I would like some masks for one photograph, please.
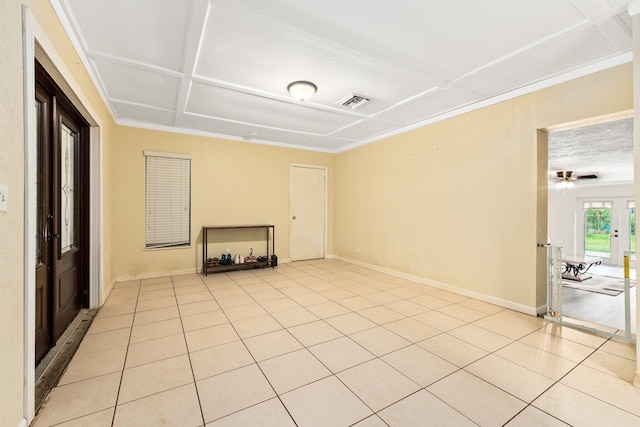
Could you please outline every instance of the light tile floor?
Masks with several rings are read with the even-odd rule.
[[[58,386],[53,391],[32,426],[209,426],[460,426],[562,426],[640,426],[640,390],[631,385],[636,366],[635,346],[546,322],[541,319],[336,260],[284,264],[276,268],[202,276],[195,274],[117,283],[80,346]]]

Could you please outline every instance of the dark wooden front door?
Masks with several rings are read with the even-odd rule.
[[[88,126],[86,122],[40,65],[36,63],[36,91],[35,104],[38,169],[37,173],[36,288],[36,329],[35,333],[36,363],[40,361],[63,333],[82,307],[88,305],[88,185],[89,181],[88,164]]]

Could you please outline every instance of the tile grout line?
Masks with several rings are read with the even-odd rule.
[[[580,366],[583,365],[581,364],[598,351],[609,339],[607,339],[579,362],[572,368],[568,372],[561,376],[558,380],[554,380],[553,384],[546,388],[529,402],[526,402],[527,404],[522,410],[517,413],[510,419],[505,423],[505,425],[516,417],[529,407],[532,407],[558,420],[558,418],[544,410],[535,406],[534,407],[534,402],[547,392],[553,387],[560,383],[563,379]],[[559,421],[564,422],[563,419]],[[541,349],[540,349],[542,351],[546,351]]]
[[[182,313],[180,307],[180,305],[178,301],[178,297],[175,291],[175,286],[174,277],[170,276],[175,299],[179,317],[182,331],[182,335],[185,345],[187,352],[187,356],[193,380],[193,385],[196,393],[196,397],[198,402],[198,406],[200,410],[200,416],[203,424],[202,425],[203,427],[207,424],[204,418],[204,413],[195,375],[195,374],[191,357],[191,353],[184,328]],[[199,275],[198,276],[202,282],[202,280]]]
[[[484,359],[490,355],[494,355],[502,359],[505,359],[495,353],[517,342],[519,342],[530,347],[530,344],[524,343],[521,340],[537,332],[547,333],[543,330],[546,325],[541,326],[538,328],[533,330],[517,339],[508,338],[512,341],[497,349],[490,352],[474,361],[467,364],[461,367],[459,367],[453,372],[425,387],[420,387],[420,389],[386,406],[378,411],[374,411],[356,394],[347,386],[342,382],[338,376],[339,373],[345,370],[353,368],[377,359],[382,359],[381,361],[405,377],[412,381],[409,377],[405,375],[394,367],[390,365],[382,358],[386,355],[414,345],[418,346],[434,356],[447,361],[447,360],[419,345],[419,342],[426,341],[437,336],[446,335],[451,331],[468,325],[472,325],[483,319],[490,317],[505,311],[504,309],[492,314],[482,312],[484,316],[471,322],[451,316],[456,319],[465,322],[465,324],[458,327],[447,330],[428,338],[414,342],[408,339],[409,344],[407,345],[380,356],[374,355],[374,359],[360,363],[349,368],[346,368],[342,371],[334,373],[311,351],[311,347],[332,341],[344,337],[348,338],[354,343],[360,347],[363,347],[350,336],[339,330],[341,337],[332,339],[308,346],[301,343],[296,336],[295,336],[288,330],[293,327],[300,326],[318,321],[321,321],[334,329],[337,329],[326,320],[345,314],[354,314],[362,317],[370,321],[375,325],[368,329],[371,329],[377,326],[381,327],[390,332],[403,338],[404,338],[393,331],[384,327],[389,323],[393,323],[393,321],[380,324],[378,321],[374,321],[364,316],[357,311],[341,304],[336,300],[329,297],[325,297],[320,291],[311,288],[310,285],[312,285],[316,282],[305,285],[305,284],[298,282],[296,277],[292,278],[282,275],[288,278],[286,279],[297,283],[297,285],[307,289],[315,294],[320,295],[328,299],[328,302],[332,302],[341,306],[348,310],[348,313],[339,314],[326,317],[327,316],[318,315],[313,312],[309,308],[323,303],[304,305],[300,304],[290,296],[281,292],[280,288],[277,288],[266,279],[255,274],[255,276],[260,278],[264,283],[269,285],[274,290],[280,291],[284,297],[279,299],[287,299],[296,302],[300,307],[305,309],[305,311],[311,313],[319,319],[288,327],[284,327],[282,323],[278,319],[274,317],[272,312],[264,307],[263,303],[272,300],[260,301],[255,298],[252,292],[244,289],[254,284],[240,285],[229,275],[225,274],[234,284],[234,286],[242,290],[243,294],[248,296],[272,318],[283,328],[281,330],[287,331],[296,341],[302,345],[302,349],[306,350],[323,366],[332,374],[311,382],[302,386],[298,387],[281,394],[285,394],[318,381],[334,376],[364,404],[368,408],[374,413],[365,417],[363,420],[368,418],[374,415],[386,423],[379,415],[379,412],[415,394],[422,390],[426,391],[437,398],[455,411],[461,413],[441,399],[429,392],[426,388],[462,370],[510,395],[513,396],[512,394],[504,390],[492,383],[481,378],[466,370],[467,367],[480,360]],[[245,340],[257,336],[268,334],[272,332],[265,332],[257,335],[253,335],[250,337],[243,338],[238,332],[234,324],[228,316],[224,308],[219,305],[216,297],[213,293],[211,284],[204,282],[203,278],[199,275],[197,275],[202,283],[203,283],[218,305],[219,310],[223,313],[228,322],[233,328],[239,339],[243,344],[244,348],[248,351],[257,367],[259,368],[262,374],[271,387],[273,391],[293,421],[295,423],[296,423],[288,409],[284,404],[280,396],[275,390],[273,386],[262,370],[258,362],[247,346]],[[568,371],[564,374],[538,395],[525,405],[525,407],[519,411],[508,420],[507,423],[519,416],[526,409],[531,406],[543,412],[554,419],[560,419],[534,406],[534,402],[563,380],[571,373],[580,366],[584,366],[583,363],[590,357],[603,348],[606,343],[610,341],[611,338],[607,339],[595,348],[593,348],[591,352]],[[122,383],[127,359],[129,356],[129,352],[131,344],[132,333],[137,313],[138,304],[142,289],[142,280],[138,285],[135,309],[133,318],[129,333],[129,340],[128,340],[126,352],[117,393],[116,397],[116,401],[112,418],[112,426],[114,426],[117,409],[119,395],[121,391]],[[184,329],[183,316],[178,303],[178,297],[175,291],[175,286],[174,277],[171,275],[172,287],[174,294],[174,298],[176,302],[181,323],[183,338],[187,347],[187,354],[189,359],[192,375],[198,398],[203,424],[204,422],[204,414],[202,409],[202,405],[196,384],[194,368],[191,359],[191,352],[189,351],[188,344],[186,340],[186,333]],[[433,308],[424,306],[427,310],[425,313],[433,311],[450,316],[450,315],[439,311],[440,308],[453,306],[461,304],[461,301],[456,302],[444,299],[442,300],[451,303],[438,308]],[[222,419],[233,414],[240,412],[243,410],[260,404],[266,402],[266,400],[255,404],[218,418]],[[531,345],[531,347],[560,358],[565,359],[564,357],[553,353],[545,349]],[[610,405],[622,411],[629,413],[629,412],[612,404],[611,404],[596,397],[587,395],[594,398],[605,404]],[[370,300],[377,305],[369,308],[384,307],[388,304]],[[493,333],[503,336],[505,336],[490,329],[485,328],[484,326],[476,325],[478,327]],[[409,301],[414,298],[421,296],[419,295],[410,297],[401,298],[400,301]],[[418,315],[411,316],[398,312],[405,319],[412,319]],[[357,285],[350,285],[353,286],[369,286],[365,283],[359,281]],[[373,287],[375,289],[379,292],[385,292],[386,290]],[[344,277],[346,278],[353,279],[354,275],[349,275]],[[402,286],[393,284],[396,286],[390,289],[400,288]],[[548,334],[559,339],[566,340],[564,338]],[[428,324],[417,319],[413,319],[429,326]],[[528,370],[531,370],[525,366],[515,363],[518,365],[523,367]],[[309,273],[309,276],[318,277],[313,275],[316,273]],[[346,288],[336,287],[336,289],[345,289],[349,287],[348,285]],[[358,295],[366,299],[366,296],[358,294]],[[297,270],[302,274],[304,270]],[[466,343],[473,346],[479,348],[473,344]],[[283,356],[281,355],[277,356],[273,356],[273,358]],[[567,339],[567,341],[574,342],[573,340]],[[461,339],[451,335],[449,335],[457,339]],[[323,280],[322,281],[330,282],[330,280]],[[518,398],[514,396],[516,399],[523,400]],[[466,307],[472,310],[473,308]],[[368,309],[364,308],[361,311]],[[333,281],[338,280],[334,278]],[[270,358],[264,360],[270,360]],[[303,276],[298,276],[299,278]],[[423,295],[428,295],[428,293]],[[396,296],[398,295],[390,294]],[[467,341],[461,340],[465,342]],[[292,352],[288,352],[287,354]],[[363,421],[361,420],[357,422]]]
[[[281,399],[280,396],[275,389],[273,385],[266,375],[253,354],[250,351],[241,335],[238,332],[235,326],[223,308],[219,304],[216,297],[211,290],[205,283],[205,284],[215,302],[217,303],[228,322],[234,330],[245,349],[253,360],[256,366],[260,371],[262,375],[267,382],[294,424],[298,426],[297,422],[295,420],[289,410]],[[213,421],[225,418],[229,416],[242,411],[248,408],[248,407],[228,414]],[[256,406],[270,400],[270,399],[264,401],[255,403],[255,404],[248,406],[251,407]],[[229,277],[235,284],[235,280],[226,273],[222,273]],[[257,302],[249,293],[245,293],[252,299]],[[242,367],[234,369],[234,370],[241,369]],[[236,283],[236,286],[242,287]],[[264,309],[259,303],[260,307]],[[203,417],[204,420],[204,414]]]
[[[135,322],[140,293],[142,286],[142,281],[143,280],[139,279],[137,295],[136,296],[136,300],[133,311],[133,316],[131,325],[129,333],[129,338],[127,343],[127,347],[123,363],[122,370],[120,373],[120,379],[117,392],[116,397],[114,404],[114,410],[111,422],[111,426],[114,427],[116,415],[118,407],[118,401],[122,385],[128,355],[131,343],[132,334]]]
[[[399,335],[393,331],[388,329],[384,326],[386,323],[382,324],[375,322],[370,319],[366,319],[377,325],[358,332],[362,332],[377,327],[381,327],[393,334],[407,341],[408,343],[407,345],[393,350],[389,352],[379,356],[373,354],[374,358],[370,360],[360,363],[345,369],[341,372],[345,371],[372,361],[378,359],[383,363],[409,380],[416,383],[412,380],[403,373],[399,371],[394,367],[386,362],[382,357],[388,354],[410,347],[414,345],[420,345]],[[285,394],[314,383],[333,376],[334,377],[365,405],[368,409],[372,411],[372,414],[367,416],[362,420],[356,421],[358,422],[362,421],[374,415],[378,416],[379,419],[378,411],[376,411],[367,404],[347,385],[338,377],[338,373],[334,373],[319,359],[317,357],[307,346],[303,344],[294,336],[293,336],[303,347],[303,349],[307,350],[315,359],[331,373],[331,375],[315,380],[307,384],[302,385],[291,390],[288,390]],[[261,302],[256,300],[251,294],[251,293],[246,291],[243,286],[236,283],[237,287],[238,286],[249,296],[263,309],[272,317],[274,316],[263,306],[262,306]],[[347,310],[350,312],[344,314],[355,314],[361,316],[358,312],[351,308],[341,304],[337,301],[331,300],[333,299],[327,298],[331,301],[343,307]],[[327,323],[325,318],[319,317],[319,319],[298,325],[290,326],[293,327],[300,326],[318,321],[321,321],[327,324],[333,328],[333,326]],[[311,292],[322,295],[320,292],[310,289],[307,285],[297,282],[294,277],[292,280],[298,283],[299,286],[302,286],[310,290]],[[367,308],[386,307],[386,304],[378,302],[369,300],[376,305]],[[404,313],[397,312],[396,310],[390,309],[393,311],[404,317],[402,319],[410,319],[414,316],[410,316]],[[338,331],[345,337],[349,339],[357,345],[363,348],[360,344],[348,335]],[[422,295],[413,295],[415,296],[405,298],[401,297],[397,302],[401,301],[405,301],[414,302],[408,300]],[[442,301],[447,302],[451,303],[439,308],[455,305],[459,303],[445,300]],[[437,309],[432,308],[423,306],[422,307],[426,309],[425,313],[431,311],[437,311]],[[396,402],[390,404],[381,409],[381,410],[392,405],[397,403],[402,400],[403,400],[409,396],[405,396]],[[282,329],[287,330],[291,327],[286,327],[277,319],[273,318],[284,328]],[[316,315],[308,309],[308,306],[300,306],[310,313]],[[479,320],[490,316],[494,314],[482,313],[486,315],[477,320]],[[420,387],[417,391],[409,395],[414,394],[423,389],[427,389],[419,386],[420,384],[415,383]],[[276,391],[276,394],[282,403],[285,408],[289,412],[288,410],[280,398],[280,396]],[[291,296],[284,294],[286,298],[295,301]],[[265,377],[266,379],[266,376],[256,360],[256,363]],[[399,285],[395,285],[392,289],[397,289],[402,287]],[[446,333],[446,331],[441,331],[441,333],[435,336],[441,335]],[[240,338],[245,346],[246,348],[246,344],[244,344],[244,340],[241,336]],[[366,296],[362,296],[357,294],[356,295],[366,299]],[[269,282],[264,282],[271,286],[273,286]],[[459,368],[454,372],[457,372],[463,368]],[[339,315],[329,317],[329,318],[334,317],[341,316]],[[368,286],[364,283],[361,283],[361,285]],[[434,354],[435,357],[441,358],[437,355]],[[282,356],[282,355],[272,357],[274,358]],[[472,323],[473,322],[468,322],[464,325]],[[340,287],[336,289],[345,289]],[[325,342],[333,341],[334,340],[329,340]],[[425,350],[431,354],[432,353],[425,349]],[[366,307],[360,311],[367,309]],[[267,381],[271,384],[267,377]],[[284,353],[289,354],[293,352]],[[392,294],[390,294],[396,296],[398,295]],[[465,321],[461,319],[457,320]],[[253,357],[255,362],[255,357],[251,356]],[[421,294],[424,295],[429,295],[427,294]],[[428,327],[429,325],[424,324]],[[321,342],[317,345],[322,344]],[[262,333],[258,335],[263,335]],[[334,339],[339,339],[338,337]],[[294,351],[299,351],[298,349]],[[250,355],[252,353],[249,351]],[[451,375],[450,373],[447,377]],[[386,322],[391,323],[393,322]],[[233,280],[233,278],[230,279]],[[291,332],[288,333],[291,334]],[[438,297],[433,297],[436,298]],[[226,317],[226,312],[225,315]],[[234,329],[235,331],[235,326]],[[432,338],[434,337],[429,337]],[[274,391],[275,393],[275,388]],[[456,408],[451,408],[454,409]]]
[[[587,356],[575,366],[565,374],[561,377],[542,393],[535,398],[529,405],[531,405],[552,387],[558,384],[565,378],[580,366],[583,366],[590,369],[594,369],[589,367],[583,365],[583,363],[597,352],[602,349],[606,343],[613,339],[615,337],[607,337],[604,342],[603,342],[597,347]],[[592,398],[607,405],[615,408],[618,410],[623,411],[640,419],[640,416],[630,412],[627,410],[618,406],[603,400],[597,397],[587,393],[565,384],[563,385]],[[615,377],[607,373],[595,369],[595,370],[609,376]],[[547,413],[541,409],[534,406],[535,408]]]
[[[299,386],[287,391],[283,394],[289,393],[317,382],[324,380],[328,378],[333,377],[338,381],[369,409],[373,413],[366,417],[351,424],[354,425],[367,419],[373,416],[375,416],[382,420],[387,426],[388,424],[377,414],[382,410],[399,402],[423,389],[420,385],[388,363],[383,359],[384,356],[418,344],[407,339],[397,334],[393,331],[389,330],[383,326],[385,324],[380,324],[369,319],[367,319],[373,322],[376,326],[357,332],[361,332],[378,327],[382,327],[392,333],[393,333],[403,339],[407,340],[409,343],[408,345],[395,349],[389,352],[379,356],[373,353],[372,353],[361,345],[350,336],[338,330],[342,335],[341,337],[333,339],[312,345],[311,348],[315,345],[319,345],[339,339],[346,338],[352,341],[356,345],[372,354],[374,358],[357,364],[344,369],[339,372],[334,372],[321,360],[313,352],[309,347],[305,345],[297,339],[294,335],[289,332],[302,346],[306,350],[330,373],[330,375],[317,379],[309,383]],[[399,400],[388,405],[378,411],[375,410],[362,400],[362,398],[356,393],[346,384],[342,380],[338,375],[340,373],[371,362],[375,360],[378,360],[388,366],[392,369],[397,372],[405,378],[417,385],[419,389],[412,393],[399,399]],[[346,314],[354,314],[359,315],[356,311],[339,303],[339,302],[329,299],[329,301],[333,302],[343,307],[349,311],[349,313],[343,313]],[[321,321],[334,329],[333,326],[326,322],[326,318],[319,317],[319,321]],[[294,327],[316,322],[317,321],[313,321],[293,326]],[[371,308],[384,306],[381,303],[369,308]],[[412,318],[402,313],[398,313],[406,318]],[[284,328],[284,329],[288,331],[289,327],[285,327],[281,324]],[[308,288],[308,286],[298,283],[302,286]],[[330,318],[340,316],[340,315],[328,317]],[[311,290],[311,292],[320,293],[316,291]],[[307,306],[303,306],[308,312]],[[254,300],[260,305],[261,302]],[[272,357],[274,358],[282,356],[282,355]],[[406,299],[402,299],[399,301],[408,300]],[[278,396],[280,399],[280,395],[276,393]],[[438,358],[440,356],[434,355]],[[294,351],[287,353],[286,354],[294,352]],[[431,312],[431,309],[427,310]],[[337,288],[340,289],[345,289],[343,288]],[[283,406],[285,406],[283,401]],[[394,287],[398,288],[399,286]],[[265,308],[261,306],[263,309]]]

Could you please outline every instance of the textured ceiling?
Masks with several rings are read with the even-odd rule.
[[[126,125],[177,130],[331,152],[340,151],[526,91],[629,61],[632,47],[630,23],[625,0],[398,0],[394,1],[372,0],[52,0],[117,123]],[[294,80],[310,80],[318,86],[318,93],[303,104],[291,98],[285,88]],[[338,104],[353,93],[369,97],[372,101],[353,111]]]
[[[597,179],[578,181],[579,185],[633,183],[633,118],[629,117],[555,132],[550,132],[548,141],[550,180],[555,179],[557,171],[573,171],[573,175],[597,175]]]

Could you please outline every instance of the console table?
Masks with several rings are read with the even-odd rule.
[[[220,272],[238,270],[261,268],[268,267],[273,265],[271,255],[275,255],[275,226],[268,224],[259,224],[255,225],[242,225],[220,226],[202,226],[203,239],[202,260],[202,271],[206,276],[210,272]],[[267,261],[246,262],[238,264],[221,265],[207,266],[209,235],[209,231],[222,230],[241,230],[244,229],[265,229],[266,253]]]
[[[562,277],[568,280],[578,281],[580,282],[591,278],[591,276],[587,274],[588,270],[594,265],[600,265],[602,261],[602,258],[583,255],[566,255],[562,255],[563,268]]]

